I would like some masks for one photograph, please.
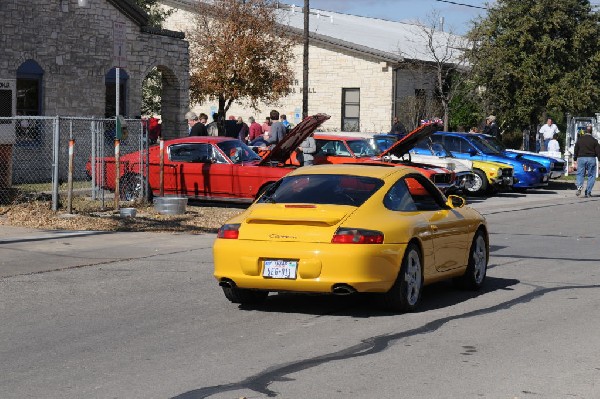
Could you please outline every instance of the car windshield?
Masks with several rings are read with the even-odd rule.
[[[369,177],[349,175],[326,174],[297,175],[285,177],[267,191],[258,199],[257,203],[298,203],[343,205],[360,206],[379,189],[385,183],[380,179]]]
[[[390,148],[390,147],[397,141],[392,138],[386,137],[374,137],[373,141],[374,140],[379,151],[379,153],[383,152]]]
[[[433,155],[440,157],[453,157],[453,154],[441,143],[432,143],[428,137],[427,139],[422,140],[416,144],[414,148],[429,151]],[[422,151],[421,153],[426,152]]]
[[[375,151],[369,144],[366,140],[350,140],[347,142],[349,147],[356,157],[371,157],[376,155]]]
[[[234,163],[239,163],[253,161],[260,161],[262,158],[258,155],[251,149],[245,144],[239,140],[228,140],[217,143],[217,145],[230,160]]]
[[[484,139],[488,145],[495,149],[499,152],[503,152],[506,151],[506,147],[496,138],[491,136],[485,136]]]
[[[501,152],[493,146],[485,139],[479,136],[471,135],[471,140],[473,144],[477,146],[479,150],[486,154],[500,154]]]

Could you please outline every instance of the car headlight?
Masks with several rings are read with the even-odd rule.
[[[556,163],[552,162],[550,164],[550,170],[554,170],[555,164]]]
[[[530,172],[534,171],[534,168],[529,165],[525,164],[522,164],[523,170],[526,172]]]
[[[456,167],[455,164],[456,163],[449,162],[446,167],[446,169],[448,169],[452,171],[454,171]]]

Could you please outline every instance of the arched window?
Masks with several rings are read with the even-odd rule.
[[[43,100],[42,82],[44,71],[36,61],[29,59],[20,65],[17,71],[17,76],[16,85],[17,89],[16,98],[16,108],[17,116],[38,116],[43,114],[42,109]],[[19,119],[16,130],[16,139],[18,144],[25,145],[36,144],[40,142],[42,135],[42,130],[40,121],[27,119]]]
[[[112,68],[105,76],[106,97],[105,98],[105,117],[114,117],[116,109],[115,105],[116,103],[116,68]],[[120,89],[119,110],[119,115],[127,115],[127,111],[126,107],[127,101],[126,102],[128,76],[127,72],[122,67],[119,71],[119,85]]]
[[[36,61],[29,59],[20,65],[17,71],[17,103],[16,105],[17,115],[42,115],[42,80],[44,71]]]

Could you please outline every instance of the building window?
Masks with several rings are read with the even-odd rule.
[[[342,90],[342,131],[352,132],[356,132],[360,131],[360,89],[356,88],[351,89],[347,88]]]
[[[432,115],[428,116],[426,111],[427,109],[427,97],[425,89],[415,89],[415,95],[417,116],[417,120],[422,120],[427,119]]]
[[[105,79],[106,94],[105,101],[105,117],[110,118],[115,117],[116,109],[115,105],[116,103],[116,68],[113,68],[106,74]],[[127,115],[127,111],[126,107],[127,101],[126,102],[127,91],[128,75],[124,69],[119,69],[119,85],[120,89],[119,96],[120,94],[119,103],[119,115]]]
[[[21,64],[17,70],[17,92],[16,96],[17,100],[16,107],[17,116],[37,116],[42,115],[42,80],[44,72],[40,66],[36,61],[30,59]],[[23,119],[18,122],[16,133],[17,144],[26,144],[40,142],[41,136],[40,121]]]

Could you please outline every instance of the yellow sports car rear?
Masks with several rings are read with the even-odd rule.
[[[465,202],[458,197],[447,198],[426,178],[412,169],[357,165],[326,165],[301,168],[281,179],[242,214],[228,221],[220,230],[214,244],[214,274],[228,299],[236,303],[249,303],[263,301],[269,292],[288,291],[314,293],[348,294],[368,292],[381,293],[387,308],[407,312],[417,306],[423,285],[445,278],[459,277],[464,284],[479,289],[485,277],[488,255],[488,239],[485,221],[476,211],[462,206]]]

